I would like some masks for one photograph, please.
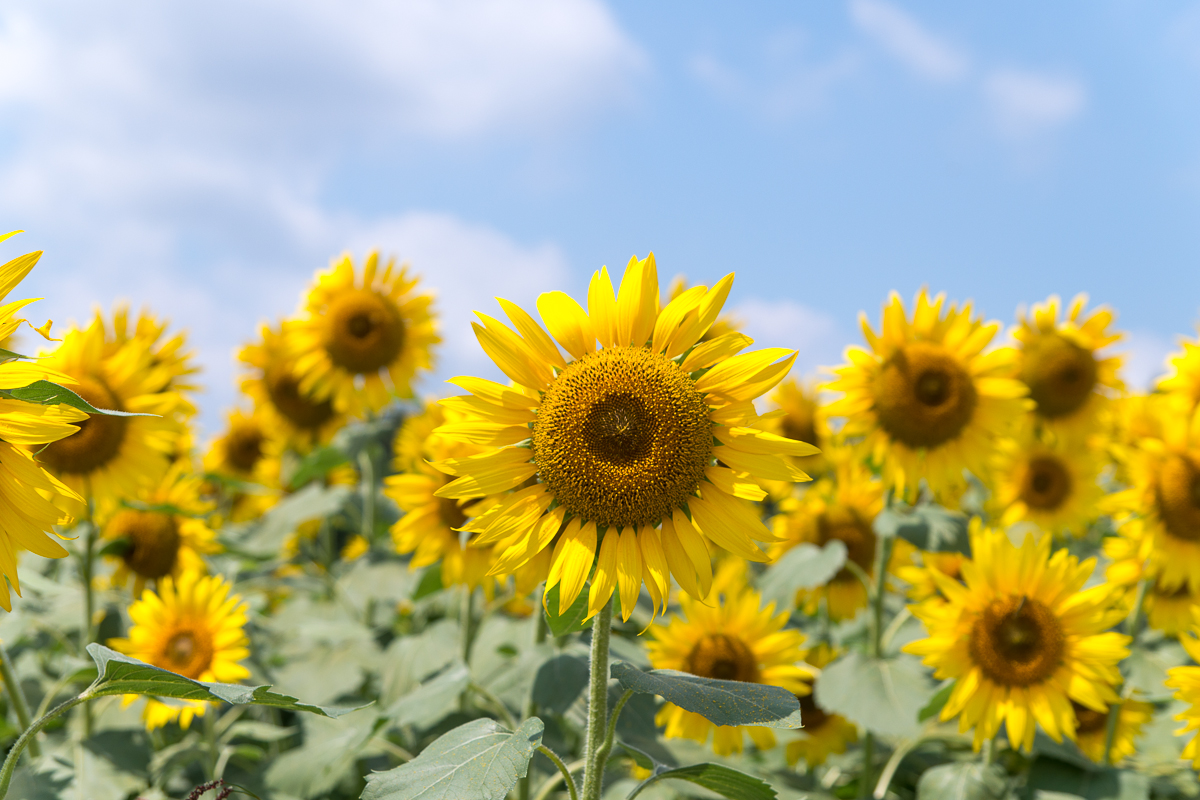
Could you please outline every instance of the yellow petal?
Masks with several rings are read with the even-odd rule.
[[[700,301],[708,289],[703,286],[697,286],[686,290],[669,303],[660,313],[656,322],[653,335],[652,350],[656,352],[664,352],[690,312],[694,317]]]
[[[595,350],[595,335],[592,324],[586,313],[573,298],[560,291],[541,293],[536,302],[545,327],[574,359],[578,359]]]
[[[696,346],[682,363],[681,368],[688,373],[707,368],[735,355],[752,344],[754,340],[743,334],[736,332],[729,332]]]
[[[717,319],[732,286],[734,275],[730,273],[720,280],[712,289],[708,291],[700,302],[695,315],[689,315],[669,341],[665,353],[669,358],[681,354],[696,344]]]
[[[539,404],[539,400],[507,386],[480,378],[469,376],[461,376],[450,379],[446,382],[459,386],[479,398],[491,403],[512,408],[536,408]]]
[[[600,546],[593,582],[589,594],[589,607],[586,619],[591,619],[606,603],[611,602],[611,598],[617,579],[618,549],[619,536],[615,530],[609,529],[604,536]],[[594,528],[594,523],[587,523]]]
[[[703,498],[689,500],[689,505],[696,525],[703,534],[725,550],[749,560],[766,563],[770,560],[755,544],[735,520],[725,514],[723,510],[710,500]]]
[[[809,443],[791,439],[753,428],[715,426],[713,432],[716,439],[724,444],[739,450],[750,453],[798,456],[810,456],[820,453],[820,449]]]
[[[503,309],[529,347],[548,364],[561,369],[565,368],[566,363],[558,349],[551,338],[522,307],[502,298],[496,298]]]
[[[495,334],[472,321],[472,327],[481,346],[485,352],[507,376],[519,384],[532,388],[544,390],[548,384],[532,369],[523,352],[509,348]]]
[[[594,273],[589,285],[588,296],[588,312],[596,337],[603,346],[613,346],[617,339],[617,305],[611,280],[606,267]]]
[[[644,345],[651,338],[656,320],[657,305],[659,301],[659,289],[654,255],[650,253],[645,259],[639,261],[635,256],[630,261],[623,276],[617,299],[617,345]]]
[[[713,456],[719,461],[738,472],[746,473],[756,479],[779,480],[793,482],[803,482],[811,480],[809,476],[785,458],[780,456],[772,455],[753,454],[727,446],[721,446],[713,448]]]
[[[505,425],[526,425],[535,420],[536,416],[532,410],[527,408],[513,408],[509,406],[499,405],[474,396],[454,396],[437,401],[441,406],[461,413],[468,417],[481,417],[489,422]]]
[[[618,539],[617,554],[617,565],[618,583],[623,621],[627,621],[635,606],[640,592],[642,581],[642,560],[636,530],[631,527],[626,527],[621,532]],[[611,530],[606,536],[612,535]]]
[[[597,542],[597,531],[595,523],[590,522],[581,526],[579,518],[571,520],[562,536],[562,550],[556,562],[561,576],[559,583],[559,615],[563,614],[577,598],[587,579],[596,556]]]
[[[697,575],[701,592],[700,597],[706,597],[711,589],[712,579],[711,555],[704,540],[682,509],[675,509],[672,519],[676,535],[681,545],[692,563]]]
[[[767,496],[767,492],[747,476],[737,473],[725,467],[714,466],[706,469],[705,474],[706,478],[721,490],[727,494],[747,500],[758,502],[764,500]]]
[[[796,351],[780,348],[768,348],[735,356],[720,363],[696,381],[697,390],[703,392],[712,392],[724,395],[728,394],[747,382],[756,379],[762,372],[780,359],[795,355]],[[751,399],[748,397],[736,397],[737,400]]]
[[[671,573],[682,588],[687,594],[695,598],[700,599],[707,595],[707,591],[702,594],[697,579],[697,572],[688,554],[676,534],[673,522],[669,519],[663,519],[660,539],[665,558]]]
[[[554,376],[551,364],[546,362],[537,349],[514,331],[499,321],[483,313],[476,311],[476,316],[483,321],[486,329],[508,348],[510,352],[519,354],[535,375],[547,386],[552,380]],[[534,324],[534,328],[540,329]]]
[[[473,421],[469,422],[450,423],[440,426],[437,430],[439,434],[450,440],[485,446],[501,446],[514,444],[530,437],[531,431],[527,425],[507,425],[498,423]]]

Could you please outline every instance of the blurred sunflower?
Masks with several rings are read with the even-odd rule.
[[[431,309],[432,295],[416,293],[417,279],[409,275],[406,265],[396,268],[395,259],[390,259],[379,274],[379,253],[373,252],[367,256],[360,283],[351,256],[345,254],[326,271],[319,273],[304,302],[305,315],[288,332],[288,347],[295,360],[295,373],[300,380],[300,391],[317,399],[331,399],[336,410],[357,415],[364,407],[377,411],[389,403],[393,396],[412,397],[411,384],[417,371],[432,368],[431,348],[440,341]]]
[[[997,322],[984,323],[972,317],[972,305],[945,307],[944,294],[931,301],[924,289],[918,294],[911,321],[898,294],[893,293],[884,311],[881,332],[877,336],[864,315],[859,318],[870,350],[852,346],[845,354],[850,363],[833,370],[838,378],[824,387],[844,394],[825,409],[828,416],[846,418],[840,434],[859,441],[858,451],[883,471],[884,481],[902,497],[910,497],[924,478],[933,494],[954,503],[965,486],[964,469],[985,476],[995,437],[1005,431],[1026,406],[1024,386],[1007,376],[1013,353],[1010,347],[983,352],[1000,328]]]
[[[1166,687],[1175,689],[1174,700],[1189,706],[1175,717],[1186,722],[1185,727],[1176,731],[1176,735],[1194,734],[1182,751],[1182,757],[1191,761],[1194,769],[1200,769],[1200,737],[1193,732],[1200,730],[1200,666],[1189,665],[1169,669]],[[1181,636],[1180,641],[1193,662],[1200,662],[1200,641],[1195,636],[1200,633],[1200,608],[1194,608],[1193,613],[1193,624],[1189,634]]]
[[[1035,405],[1034,412],[1042,422],[1060,429],[1070,429],[1077,435],[1085,435],[1095,428],[1098,416],[1108,405],[1111,396],[1125,388],[1117,374],[1121,361],[1119,356],[1100,357],[1099,351],[1122,339],[1122,334],[1108,331],[1115,314],[1106,307],[1098,307],[1085,316],[1087,294],[1079,294],[1072,300],[1063,320],[1059,321],[1060,298],[1054,294],[1043,303],[1034,304],[1030,313],[1018,312],[1018,325],[1012,333],[1018,344],[1013,374],[1025,384]]]
[[[189,415],[195,414],[195,408],[187,395],[200,389],[191,378],[200,371],[192,359],[194,354],[186,350],[186,335],[182,331],[167,337],[168,321],[159,319],[147,309],[143,309],[130,328],[129,309],[126,304],[119,304],[114,308],[110,335],[106,334],[105,356],[111,355],[131,340],[138,340],[150,354],[149,365],[156,374],[154,380],[166,388],[179,393],[185,399],[180,409]],[[104,324],[98,314],[97,319]]]
[[[1051,536],[1044,536],[1036,543],[1030,534],[1018,549],[1004,533],[983,529],[976,518],[972,520],[971,541],[972,559],[962,564],[964,584],[932,572],[945,601],[920,603],[909,608],[925,625],[930,637],[906,644],[902,650],[922,656],[938,680],[956,678],[953,692],[940,714],[943,722],[958,716],[960,732],[973,728],[976,751],[1006,723],[1008,739],[1015,746],[1030,752],[1037,724],[1054,740],[1076,739],[1076,719],[1071,700],[1100,713],[1119,700],[1112,687],[1122,681],[1117,665],[1128,653],[1129,636],[1108,631],[1122,616],[1111,587],[1104,584],[1081,590],[1095,566],[1094,558],[1082,563],[1064,549],[1050,553]]]
[[[791,766],[803,760],[809,770],[825,763],[830,754],[839,754],[845,752],[848,746],[857,740],[857,726],[840,716],[818,706],[811,691],[799,697],[803,728],[797,732],[798,736],[786,745],[786,759]],[[838,657],[839,653],[827,644],[823,643],[809,651],[805,662],[821,669]]]
[[[278,331],[265,324],[260,329],[261,341],[243,347],[238,353],[238,359],[252,369],[241,381],[241,389],[254,403],[256,412],[261,414],[268,420],[267,424],[283,432],[288,443],[302,452],[308,452],[315,444],[327,442],[345,423],[345,415],[336,412],[330,399],[319,400],[300,390],[300,380],[292,361],[286,352],[286,339],[293,323],[283,323]]]
[[[668,625],[655,624],[650,629],[647,653],[653,668],[678,670],[703,677],[779,686],[801,697],[810,693],[812,674],[802,666],[804,636],[800,631],[785,627],[789,616],[786,610],[776,615],[774,602],[762,607],[760,595],[746,585],[745,562],[731,559],[722,564],[712,588],[720,597],[711,607],[686,594],[680,595],[681,616],[673,616]],[[656,715],[656,723],[664,727],[666,738],[686,738],[704,744],[712,733],[712,749],[720,756],[743,751],[744,734],[761,750],[771,749],[777,743],[772,729],[747,726],[716,726],[700,715],[665,702]]]
[[[813,385],[806,386],[791,377],[780,384],[768,399],[779,414],[764,421],[763,429],[797,441],[805,442],[824,449],[833,437],[817,398],[817,388]],[[824,454],[819,454],[795,458],[798,467],[809,474],[815,476],[822,474],[829,466]]]
[[[1181,339],[1182,352],[1172,353],[1167,360],[1170,371],[1157,382],[1157,389],[1171,398],[1184,412],[1190,412],[1200,406],[1200,335],[1195,340]]]
[[[272,429],[273,417],[257,411],[248,415],[237,408],[227,413],[226,429],[220,436],[213,440],[204,458],[204,468],[208,473],[256,485],[243,491],[239,490],[231,492],[229,514],[231,521],[238,522],[258,518],[278,501],[280,492],[278,486],[281,474],[284,440],[282,431]]]
[[[1127,699],[1120,702],[1115,732],[1109,754],[1111,764],[1118,764],[1136,752],[1136,741],[1140,736],[1145,725],[1153,717],[1154,706],[1148,703]],[[1088,758],[1098,763],[1105,763],[1109,710],[1099,711],[1072,701],[1071,705],[1076,717],[1076,743]]]
[[[247,618],[241,596],[230,594],[230,585],[218,576],[202,577],[194,572],[186,572],[176,580],[166,576],[160,583],[157,593],[147,590],[128,609],[133,624],[128,638],[108,640],[112,648],[142,661],[198,681],[232,683],[249,677],[250,673],[240,662],[249,657],[249,640],[244,631]],[[177,720],[186,730],[194,717],[205,715],[209,703],[204,701],[147,699],[143,717],[148,730],[152,730]],[[124,695],[125,706],[134,702],[142,695]]]
[[[148,581],[160,581],[168,576],[177,578],[185,572],[205,573],[206,568],[200,554],[218,552],[220,548],[214,533],[203,519],[212,509],[211,504],[201,499],[202,479],[188,472],[187,465],[181,462],[173,465],[159,485],[151,490],[144,490],[135,498],[144,509],[125,508],[101,516],[98,521],[104,541],[121,543],[110,548],[117,565],[111,580],[114,586],[123,587],[131,574],[134,579],[133,596],[140,597]]]
[[[506,300],[499,301],[519,333],[483,313],[473,328],[484,350],[514,382],[512,388],[473,377],[453,380],[472,395],[442,401],[444,406],[466,412],[470,420],[440,427],[442,437],[485,447],[483,454],[438,462],[439,469],[458,478],[435,492],[438,497],[464,501],[512,490],[537,475],[537,483],[511,492],[475,532],[478,546],[495,545],[500,555],[492,570],[514,571],[554,544],[547,588],[558,585],[564,609],[578,596],[596,563],[589,596],[589,617],[607,604],[616,588],[627,619],[644,582],[658,612],[669,594],[671,576],[692,596],[706,597],[712,574],[706,539],[745,559],[768,560],[755,542],[773,539],[748,501],[765,496],[755,479],[803,481],[809,478],[787,458],[817,453],[813,446],[761,431],[752,399],[770,390],[785,376],[796,356],[794,351],[772,349],[736,355],[753,341],[735,332],[697,344],[717,318],[734,279],[729,274],[712,289],[693,286],[661,310],[654,256],[629,261],[616,298],[606,267],[593,275],[586,311],[562,291],[541,294],[537,305],[553,339],[522,309]],[[571,357],[564,360],[555,338]]]
[[[898,577],[909,584],[907,592],[909,599],[915,602],[920,602],[941,596],[933,571],[960,582],[962,563],[968,559],[967,555],[956,552],[933,552],[914,549],[910,552],[911,563],[897,566],[895,570]]]
[[[1100,515],[1099,505],[1105,494],[1098,478],[1108,459],[1097,457],[1107,451],[1102,441],[1065,432],[1061,435],[1040,435],[1030,427],[1013,438],[1000,440],[992,474],[994,490],[993,502],[1002,525],[1009,526],[1022,522],[1029,522],[1054,535],[1069,534],[1082,537],[1091,522]]]
[[[1177,636],[1192,625],[1192,610],[1200,601],[1200,592],[1192,592],[1187,582],[1168,588],[1159,580],[1147,575],[1154,562],[1154,538],[1147,533],[1144,519],[1135,518],[1122,520],[1116,536],[1105,537],[1102,548],[1110,563],[1106,570],[1106,580],[1117,590],[1123,593],[1122,608],[1127,614],[1137,600],[1138,584],[1145,577],[1148,581],[1142,603],[1148,626],[1169,636]]]

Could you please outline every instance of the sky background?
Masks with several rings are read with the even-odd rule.
[[[1101,0],[991,4],[876,0],[801,3],[605,2],[598,0],[345,0],[211,0],[200,2],[8,0],[0,9],[0,227],[28,231],[0,246],[3,259],[36,248],[47,252],[20,294],[42,296],[30,317],[63,325],[119,300],[150,308],[186,329],[203,369],[202,424],[211,435],[236,399],[234,351],[266,321],[293,314],[312,273],[347,248],[359,258],[375,246],[409,261],[437,293],[445,343],[426,390],[443,394],[442,378],[467,372],[492,374],[469,329],[471,309],[495,312],[495,294],[525,303],[551,288],[582,295],[590,272],[654,250],[663,282],[678,272],[701,284],[738,272],[729,304],[760,344],[796,347],[802,374],[839,362],[844,345],[861,341],[855,317],[865,309],[874,321],[889,290],[909,298],[923,284],[1010,323],[1018,305],[1082,291],[1118,309],[1131,384],[1146,385],[1181,334],[1194,335],[1200,303],[1200,4]]]

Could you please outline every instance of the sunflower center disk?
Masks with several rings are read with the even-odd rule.
[[[847,559],[869,573],[873,567],[877,539],[871,525],[851,509],[834,506],[820,516],[817,523],[818,543],[822,546],[833,540],[841,540],[847,546]],[[841,582],[858,581],[857,577],[848,568],[842,568],[833,580]]]
[[[1095,357],[1090,351],[1058,334],[1048,332],[1025,345],[1021,379],[1030,388],[1030,397],[1036,402],[1038,414],[1048,418],[1066,416],[1079,409],[1087,400],[1097,383],[1097,366]]]
[[[759,672],[756,659],[752,651],[741,639],[720,633],[707,634],[697,643],[687,657],[685,669],[692,674],[713,679],[752,682],[759,682]]]
[[[1043,681],[1050,677],[1061,663],[1065,648],[1065,638],[1061,623],[1047,606],[1035,599],[1011,597],[995,601],[982,612],[972,627],[969,642],[969,651],[972,661],[978,665],[986,677],[999,684],[1011,686],[1025,686]]]
[[[693,496],[711,459],[713,438],[709,411],[690,378],[672,361],[639,346],[600,350],[568,365],[546,392],[534,427],[533,450],[541,479],[568,513],[602,526],[621,527],[657,523]]]
[[[307,398],[300,392],[297,379],[289,373],[281,373],[266,376],[265,381],[269,397],[274,407],[295,426],[304,429],[316,429],[333,417],[334,409],[330,400],[316,402]]]
[[[1160,514],[1167,531],[1174,537],[1189,541],[1200,541],[1200,467],[1192,460],[1180,454],[1171,457],[1164,463],[1158,476],[1157,501]]]
[[[373,291],[355,290],[344,293],[332,302],[328,314],[325,348],[334,363],[353,373],[373,372],[393,362],[402,350],[405,339],[405,326],[399,310],[391,300]]]
[[[1059,508],[1070,494],[1072,486],[1071,476],[1063,464],[1059,459],[1047,456],[1039,456],[1030,460],[1026,472],[1025,478],[1021,485],[1020,498],[1031,508],[1039,510],[1049,511]]]
[[[129,569],[146,579],[159,579],[171,573],[175,566],[181,541],[176,521],[172,515],[137,511],[123,511],[117,515],[109,525],[108,532],[112,538],[127,538],[131,545],[122,557]]]
[[[972,419],[977,402],[977,393],[972,379],[960,362],[948,351],[939,345],[923,342],[915,342],[900,348],[885,365],[876,379],[875,404],[881,427],[893,438],[912,448],[934,448],[956,438]]]
[[[213,654],[211,644],[202,632],[194,630],[183,630],[172,634],[163,647],[161,667],[196,680],[210,666]]]
[[[37,458],[59,473],[88,474],[104,466],[116,458],[124,441],[129,420],[125,417],[92,415],[77,424],[79,431],[46,447]],[[124,410],[116,397],[99,379],[84,378],[71,389],[95,408],[113,410]]]
[[[810,735],[823,726],[830,715],[816,703],[812,693],[802,696],[797,696],[800,705],[803,727]]]
[[[1076,734],[1085,734],[1107,729],[1108,712],[1099,712],[1071,700],[1077,723]]]
[[[263,444],[265,437],[260,429],[247,427],[235,428],[226,444],[226,452],[228,461],[235,469],[246,473],[251,472],[263,454]]]
[[[803,412],[792,411],[783,418],[781,423],[782,433],[785,437],[819,446],[814,417],[810,409]]]

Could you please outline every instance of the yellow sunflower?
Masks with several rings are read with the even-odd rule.
[[[1136,752],[1136,741],[1140,736],[1145,725],[1153,717],[1154,707],[1148,703],[1128,699],[1121,701],[1114,735],[1109,754],[1110,763],[1118,764]],[[1086,756],[1097,763],[1105,763],[1109,709],[1099,711],[1073,701],[1071,705],[1076,717],[1076,743]]]
[[[830,754],[839,754],[845,752],[849,745],[857,741],[857,727],[842,716],[827,711],[816,704],[812,691],[799,697],[803,728],[797,732],[798,736],[786,745],[786,757],[789,764],[794,765],[803,760],[809,770],[825,763]],[[820,669],[833,661],[840,654],[827,644],[823,643],[807,652],[806,662]]]
[[[156,373],[155,380],[163,386],[179,393],[184,397],[184,410],[189,414],[195,413],[195,408],[187,397],[188,393],[197,391],[200,387],[193,382],[193,376],[199,372],[199,367],[192,362],[193,354],[186,350],[186,335],[181,331],[167,337],[168,321],[159,319],[147,309],[143,309],[130,328],[129,307],[125,304],[118,304],[114,309],[110,335],[106,335],[105,356],[111,355],[131,340],[139,340],[150,354],[150,368]],[[102,326],[104,321],[97,317]]]
[[[1100,415],[1108,409],[1112,397],[1125,388],[1117,373],[1123,360],[1118,356],[1102,357],[1099,352],[1121,339],[1123,334],[1107,330],[1116,315],[1107,307],[1101,306],[1085,316],[1087,294],[1079,294],[1072,301],[1063,320],[1059,321],[1060,298],[1054,294],[1043,303],[1035,304],[1029,314],[1019,312],[1019,323],[1012,333],[1018,344],[1018,355],[1014,363],[1014,374],[1029,388],[1029,396],[1035,404],[1034,412],[1041,422],[1055,428],[1072,430],[1077,436],[1093,431]]]
[[[815,385],[803,385],[792,377],[780,384],[768,398],[779,415],[768,420],[763,429],[792,439],[808,443],[823,449],[832,441],[832,435],[817,396],[818,390]],[[824,455],[819,454],[797,458],[796,463],[803,471],[814,476],[824,473],[829,465]]]
[[[1189,706],[1175,717],[1186,722],[1185,727],[1177,731],[1175,735],[1194,733],[1182,753],[1183,758],[1191,760],[1194,769],[1200,769],[1200,736],[1196,736],[1194,732],[1200,729],[1200,666],[1191,665],[1171,668],[1168,672],[1167,687],[1175,689],[1174,699]],[[1200,633],[1200,607],[1193,610],[1193,625],[1189,634],[1181,636],[1180,641],[1193,662],[1200,662],[1200,641],[1195,636]]]
[[[838,378],[824,387],[844,394],[825,409],[829,416],[846,418],[840,434],[858,441],[857,450],[883,471],[884,481],[903,498],[910,498],[923,478],[935,496],[944,496],[944,502],[954,503],[965,488],[964,469],[983,477],[996,435],[1003,433],[1027,405],[1021,383],[1008,377],[1013,351],[1009,347],[983,352],[1000,328],[997,322],[984,323],[973,317],[971,304],[945,306],[944,294],[930,300],[924,289],[918,294],[911,321],[898,294],[893,293],[884,309],[881,333],[877,335],[863,314],[860,319],[870,350],[854,347],[846,349],[847,364],[833,370]]]
[[[442,401],[470,418],[439,429],[444,438],[485,446],[481,455],[438,462],[439,469],[458,478],[435,492],[440,497],[464,501],[512,490],[536,476],[537,483],[510,492],[476,533],[477,546],[495,545],[500,555],[491,570],[511,573],[553,545],[547,588],[558,585],[563,609],[575,600],[596,564],[589,596],[589,617],[607,604],[616,588],[627,619],[644,582],[658,611],[666,602],[672,575],[684,590],[703,599],[710,587],[711,565],[705,538],[744,559],[768,560],[755,541],[773,540],[750,502],[766,496],[755,479],[808,480],[787,457],[814,454],[816,447],[762,431],[752,400],[782,381],[796,356],[794,351],[772,349],[735,355],[753,342],[737,332],[697,345],[717,317],[734,279],[729,274],[712,289],[692,287],[660,310],[657,273],[653,256],[629,261],[616,298],[606,267],[593,275],[586,311],[562,291],[540,295],[537,305],[553,339],[520,306],[499,300],[517,331],[484,314],[473,328],[484,350],[516,384],[511,387],[472,377],[452,380],[472,395]]]
[[[957,552],[938,552],[924,551],[913,548],[910,563],[899,565],[895,570],[897,576],[909,584],[907,592],[909,599],[915,602],[919,602],[942,597],[933,573],[937,572],[956,581],[961,581],[961,570],[963,562],[967,560],[968,556]]]
[[[236,490],[228,496],[230,520],[237,522],[258,518],[276,503],[280,494],[279,485],[285,446],[284,433],[273,426],[273,417],[257,411],[249,415],[235,408],[228,413],[226,430],[212,442],[204,459],[204,466],[207,472],[255,485],[244,492]]]
[[[49,365],[75,379],[72,389],[95,408],[144,413],[154,415],[125,417],[94,415],[79,425],[79,431],[39,451],[38,460],[80,494],[91,495],[101,505],[114,503],[158,482],[167,471],[185,427],[182,416],[188,406],[181,395],[169,386],[169,371],[153,368],[152,357],[144,342],[134,337],[115,348],[107,337],[103,320],[99,313],[87,328],[69,330],[60,346],[43,360]]]
[[[249,657],[249,640],[243,629],[247,621],[244,604],[239,595],[230,594],[230,585],[220,576],[201,577],[197,572],[186,572],[176,580],[166,576],[160,583],[157,594],[147,590],[128,608],[133,625],[126,639],[110,639],[109,645],[120,652],[150,664],[198,681],[232,683],[249,677],[250,673],[240,662]],[[175,700],[165,701],[148,697],[143,716],[147,728],[152,730],[175,720],[186,729],[196,715],[205,715],[209,703],[205,701]],[[136,701],[141,695],[125,695],[126,706]]]
[[[81,496],[38,465],[27,448],[37,449],[73,434],[79,429],[74,423],[87,424],[88,415],[67,406],[43,406],[0,397],[0,502],[4,506],[0,518],[0,575],[0,608],[12,610],[8,584],[20,595],[17,560],[20,550],[27,550],[46,558],[63,558],[68,553],[49,533],[55,533],[54,526],[67,524],[86,511]],[[71,376],[34,362],[0,358],[0,390],[10,390],[26,386],[40,380],[47,380],[77,388]],[[41,251],[17,257],[0,267],[0,300],[4,300],[36,264]],[[15,316],[30,300],[19,300],[0,305],[0,339],[9,339],[25,319]],[[14,233],[0,236],[0,241],[11,237]]]
[[[781,686],[799,696],[810,694],[812,674],[802,666],[804,634],[786,627],[789,615],[786,610],[776,614],[774,602],[762,607],[761,596],[745,584],[745,563],[729,560],[721,565],[713,589],[721,597],[711,607],[686,594],[680,595],[681,616],[673,616],[668,625],[652,625],[646,653],[655,669],[673,669],[708,678]],[[666,738],[686,738],[704,744],[712,733],[712,748],[718,756],[742,752],[745,733],[760,750],[770,749],[776,742],[772,729],[747,726],[716,726],[700,715],[665,702],[656,716],[656,723],[664,727]]]
[[[96,520],[106,542],[122,542],[119,555],[112,556],[117,565],[111,580],[114,586],[123,587],[131,574],[134,579],[133,596],[140,597],[148,581],[160,581],[169,575],[177,579],[185,572],[205,573],[206,568],[201,555],[220,551],[214,532],[207,525],[204,518],[212,509],[212,505],[201,498],[202,478],[190,473],[186,464],[177,461],[154,490],[143,490],[135,499],[139,508],[123,508],[103,514]]]
[[[1051,536],[1027,537],[1021,547],[1014,546],[1005,534],[984,529],[975,518],[971,530],[972,558],[962,564],[963,583],[932,573],[945,600],[928,601],[910,607],[929,632],[930,637],[906,644],[904,650],[924,657],[925,665],[935,668],[935,678],[957,680],[941,715],[943,722],[958,716],[960,732],[973,728],[976,751],[1006,723],[1009,742],[1030,752],[1037,724],[1055,741],[1076,740],[1076,719],[1071,700],[1101,713],[1119,699],[1112,688],[1122,680],[1117,665],[1128,653],[1129,636],[1107,630],[1123,617],[1114,604],[1119,595],[1105,584],[1082,590],[1095,565],[1094,558],[1082,563],[1064,549],[1050,553]]]
[[[357,414],[365,407],[376,411],[387,405],[394,396],[412,397],[411,384],[417,371],[432,369],[431,347],[441,341],[431,309],[432,295],[416,293],[417,279],[409,275],[407,266],[396,267],[395,259],[390,259],[379,274],[379,254],[373,251],[366,259],[360,283],[351,257],[347,254],[334,262],[329,270],[319,273],[304,302],[305,316],[288,333],[289,350],[295,357],[295,371],[300,380],[300,391],[317,399],[331,399],[336,410]]]
[[[1177,636],[1192,625],[1192,609],[1200,603],[1200,594],[1191,590],[1187,582],[1168,588],[1159,580],[1149,576],[1149,569],[1154,562],[1154,538],[1147,533],[1144,519],[1122,519],[1116,535],[1104,538],[1103,551],[1110,562],[1106,570],[1106,580],[1123,594],[1122,604],[1125,613],[1131,611],[1137,595],[1138,584],[1144,577],[1149,581],[1141,605],[1149,626],[1170,636]]]
[[[737,332],[746,325],[743,320],[729,313],[724,313],[719,315],[714,323],[700,336],[700,342],[706,342],[729,333]],[[691,288],[690,284],[685,275],[680,274],[675,276],[670,283],[665,301],[660,302],[660,306],[665,306]]]
[[[1169,373],[1157,381],[1157,389],[1172,398],[1176,405],[1186,412],[1190,412],[1200,406],[1200,336],[1195,340],[1180,339],[1182,352],[1173,353],[1168,357]]]
[[[1093,437],[1085,437],[1065,431],[1060,435],[1038,431],[1030,425],[1016,436],[1001,440],[994,462],[992,477],[994,488],[993,504],[1002,525],[1009,526],[1022,522],[1029,522],[1054,535],[1084,536],[1091,522],[1100,515],[1099,505],[1105,494],[1100,484],[1100,474],[1108,460],[1100,456],[1107,451],[1104,442]]]

